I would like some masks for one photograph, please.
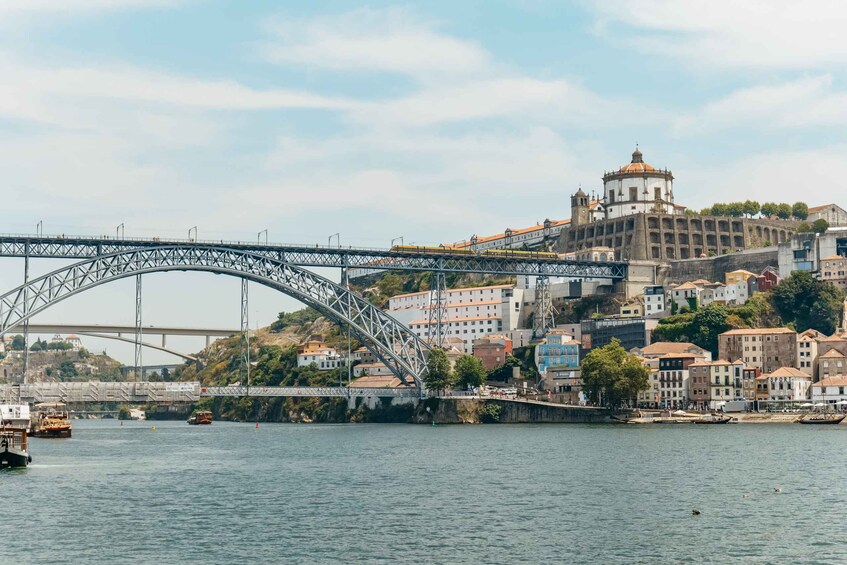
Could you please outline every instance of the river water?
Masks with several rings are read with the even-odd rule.
[[[75,421],[72,440],[32,439],[33,464],[28,469],[0,472],[0,563],[324,563],[328,562],[439,563],[847,563],[847,529],[843,515],[847,504],[847,427],[782,425],[688,426],[529,425],[509,426],[320,425],[215,423],[211,426],[188,426],[182,422]]]

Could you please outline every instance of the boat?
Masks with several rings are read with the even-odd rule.
[[[720,416],[712,414],[691,420],[696,424],[726,424],[732,421],[732,416]]]
[[[30,435],[34,437],[51,438],[70,438],[72,434],[72,427],[69,419],[69,415],[64,403],[41,403],[35,405],[36,411],[36,415],[33,419],[32,431]]]
[[[212,415],[211,411],[198,411],[190,416],[187,422],[190,425],[208,425],[212,423]]]
[[[26,427],[16,427],[9,425],[3,425],[0,429],[0,469],[5,468],[13,468],[26,467],[32,460],[27,449],[27,431]]]
[[[31,422],[30,408],[28,404],[0,404],[0,423],[10,425],[13,427],[22,427],[29,430]]]
[[[836,425],[841,423],[847,416],[847,414],[840,414],[832,412],[821,412],[817,413],[812,413],[800,417],[797,421],[802,424],[813,424]]]

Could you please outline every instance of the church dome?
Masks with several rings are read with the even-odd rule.
[[[636,148],[632,155],[632,159],[630,163],[620,167],[618,173],[638,173],[653,172],[657,169],[643,161],[642,154],[636,145]]]

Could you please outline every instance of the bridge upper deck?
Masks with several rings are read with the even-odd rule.
[[[185,246],[192,247],[211,247],[249,252],[299,266],[392,270],[459,272],[517,275],[539,275],[590,278],[621,279],[626,277],[627,265],[622,262],[598,262],[513,256],[501,256],[453,251],[449,249],[440,252],[429,249],[425,252],[406,250],[271,243],[256,243],[220,240],[203,240],[64,235],[60,236],[0,234],[0,257],[13,257],[83,259],[140,248]]]

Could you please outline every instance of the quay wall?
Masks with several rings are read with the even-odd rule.
[[[497,423],[508,424],[535,423],[610,423],[609,410],[587,407],[562,405],[533,401],[494,399],[431,399],[418,404],[411,419],[413,423],[426,424]]]

